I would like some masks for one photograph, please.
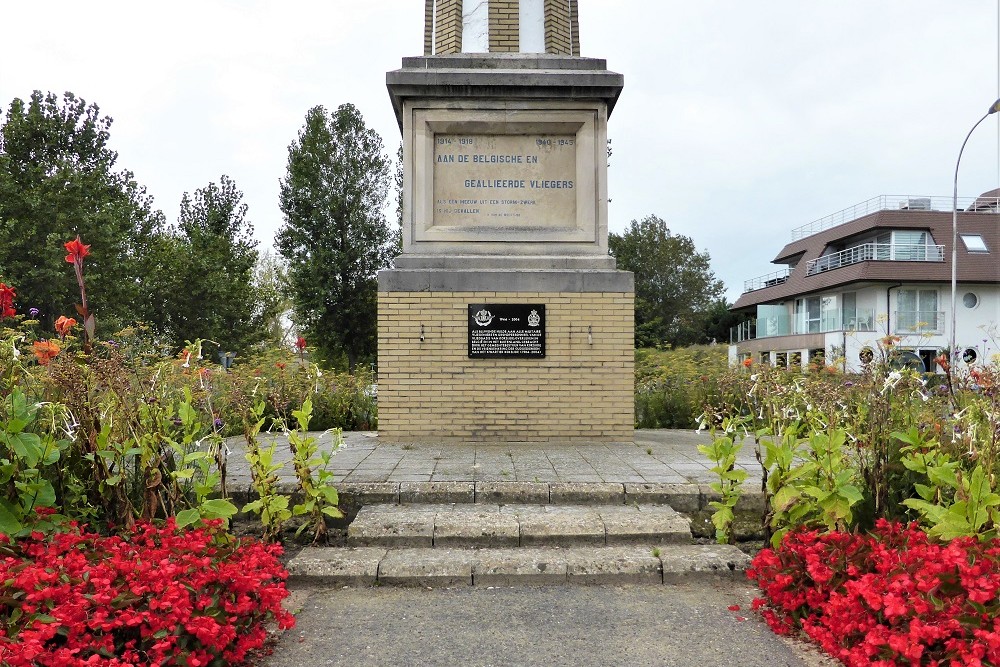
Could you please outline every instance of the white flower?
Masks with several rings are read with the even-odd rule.
[[[189,351],[186,356],[185,362],[182,365],[183,368],[189,368],[190,366],[190,362],[191,354]]]
[[[890,388],[895,388],[902,378],[902,373],[899,371],[892,371],[887,377],[883,385],[882,391],[883,393],[887,392]]]

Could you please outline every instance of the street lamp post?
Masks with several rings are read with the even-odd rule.
[[[1000,99],[997,99],[983,116],[973,125],[962,144],[956,164],[953,193],[953,229],[951,263],[951,323],[948,358],[949,362],[953,362],[956,348],[956,338],[957,302],[956,298],[957,290],[957,201],[958,175],[962,154],[969,139],[976,128],[990,115],[1000,111]]]

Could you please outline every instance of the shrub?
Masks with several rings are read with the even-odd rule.
[[[80,665],[160,665],[215,666],[243,664],[249,652],[261,648],[266,637],[265,622],[276,621],[280,629],[294,626],[294,618],[281,608],[287,574],[277,559],[281,547],[226,537],[216,520],[199,529],[181,530],[169,519],[163,527],[141,522],[130,535],[104,537],[72,526],[69,531],[46,536],[37,532],[15,542],[0,535],[0,605],[5,620],[0,641],[0,663],[14,667],[39,665],[65,667]]]
[[[683,348],[661,350],[655,349],[640,349],[635,352],[635,423],[637,428],[694,428],[707,403],[717,402],[725,390],[725,385],[720,382],[728,368],[727,350],[725,346],[700,345]]]
[[[800,530],[788,533],[778,548],[760,551],[747,574],[758,583],[765,597],[754,602],[773,630],[781,635],[801,630],[847,666],[912,664],[929,665],[1000,665],[1000,542],[960,538],[944,544],[933,543],[914,523],[908,526],[880,520],[871,535]]]

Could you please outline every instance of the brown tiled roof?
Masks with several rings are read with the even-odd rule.
[[[951,268],[952,212],[946,211],[882,210],[785,245],[773,261],[779,265],[797,261],[786,282],[742,294],[731,309],[736,310],[761,304],[787,300],[791,297],[817,292],[858,282],[951,282]],[[877,229],[909,229],[929,231],[935,244],[945,246],[945,262],[907,261],[865,261],[806,276],[807,261],[820,257],[828,245],[842,242]],[[981,213],[958,213],[958,233],[981,234],[990,253],[969,253],[960,238],[958,242],[958,281],[969,283],[1000,283],[1000,214]]]

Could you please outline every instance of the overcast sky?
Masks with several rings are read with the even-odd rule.
[[[630,221],[654,213],[711,255],[713,268],[734,301],[747,279],[776,269],[769,262],[789,239],[791,229],[877,195],[951,195],[956,156],[967,132],[998,96],[998,8],[996,0],[946,3],[939,0],[776,0],[744,1],[580,0],[582,55],[607,59],[609,68],[625,75],[625,88],[608,125],[614,151],[609,174],[610,230],[622,231]],[[422,53],[423,2],[419,0],[202,0],[162,2],[5,2],[0,70],[0,101],[5,111],[13,97],[27,98],[33,90],[75,93],[114,119],[110,143],[119,154],[119,167],[131,170],[171,221],[176,220],[181,196],[228,174],[243,192],[262,247],[269,247],[281,221],[277,184],[284,175],[288,149],[311,106],[355,103],[393,156],[401,140],[384,85],[386,71],[398,68],[402,57]],[[963,157],[958,195],[971,197],[1000,185],[1000,126],[992,118],[976,130]]]

